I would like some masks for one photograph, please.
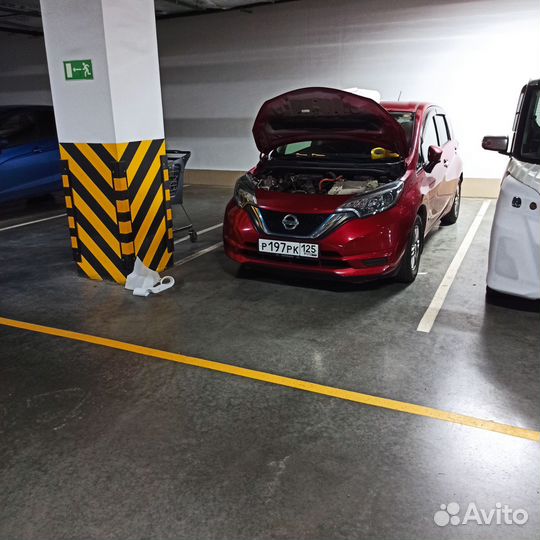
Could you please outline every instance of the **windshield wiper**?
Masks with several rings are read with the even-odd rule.
[[[363,154],[337,153],[326,154],[316,153],[310,153],[296,152],[294,155],[295,158],[313,158],[331,160],[338,160],[365,161],[371,161],[370,156]]]
[[[295,157],[308,157],[324,158],[328,156],[326,154],[314,153],[309,153],[296,152],[295,155]]]

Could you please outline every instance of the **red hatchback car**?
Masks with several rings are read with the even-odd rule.
[[[369,278],[394,275],[399,281],[412,282],[417,274],[425,236],[440,221],[446,224],[454,223],[458,217],[462,178],[462,164],[448,119],[440,107],[423,103],[384,102],[379,104],[372,100],[346,91],[328,88],[306,88],[285,93],[264,103],[254,123],[253,136],[261,155],[259,163],[237,181],[233,197],[226,208],[223,233],[226,254],[237,263],[344,278]]]

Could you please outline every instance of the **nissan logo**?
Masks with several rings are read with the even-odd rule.
[[[299,224],[299,220],[298,219],[295,215],[289,214],[283,218],[282,223],[284,228],[289,231],[296,229]]]

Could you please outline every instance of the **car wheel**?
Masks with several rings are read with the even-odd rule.
[[[44,194],[38,195],[30,197],[26,200],[28,206],[49,206],[55,204],[55,196],[51,193]]]
[[[443,225],[450,225],[456,223],[459,215],[461,194],[461,182],[460,182],[457,189],[452,206],[451,210],[440,220]]]
[[[417,215],[410,235],[406,250],[396,277],[397,281],[405,283],[412,283],[416,278],[418,272],[423,244],[423,223],[421,217]]]
[[[248,264],[244,263],[242,263],[237,267],[237,271],[236,273],[237,277],[241,279],[244,278],[249,278],[253,275],[254,271],[253,267]]]

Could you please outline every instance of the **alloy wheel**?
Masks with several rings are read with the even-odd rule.
[[[410,266],[412,271],[415,272],[419,261],[421,245],[420,232],[420,225],[416,224],[413,230],[413,235],[410,250]]]
[[[454,201],[454,205],[453,212],[456,218],[458,217],[460,208],[461,188],[461,186],[458,186],[458,189],[455,196]]]

